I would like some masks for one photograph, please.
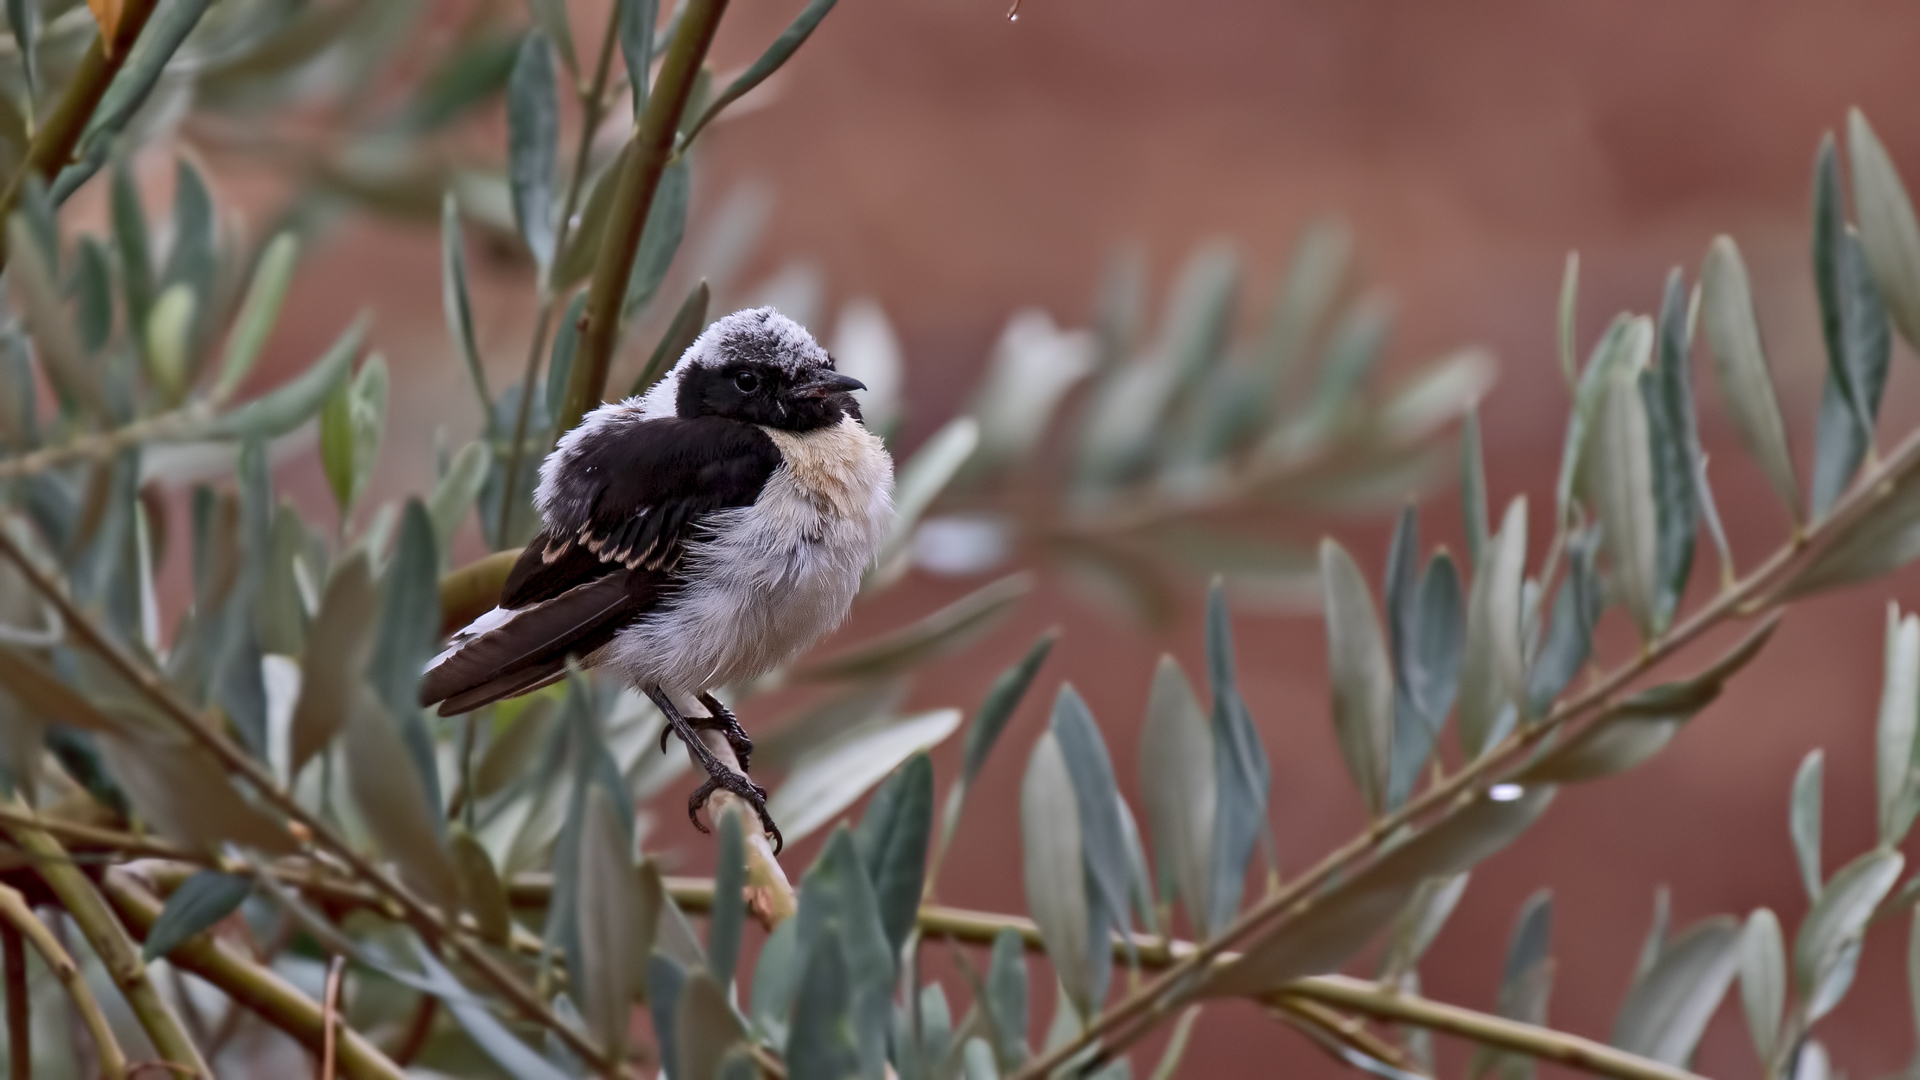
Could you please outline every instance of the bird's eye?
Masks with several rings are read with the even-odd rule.
[[[759,379],[753,372],[743,371],[737,373],[734,377],[734,384],[741,393],[752,393],[758,388]]]

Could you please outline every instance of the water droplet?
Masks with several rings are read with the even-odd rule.
[[[1520,799],[1524,793],[1524,789],[1519,784],[1509,783],[1495,784],[1488,792],[1490,799],[1499,802],[1511,802]]]

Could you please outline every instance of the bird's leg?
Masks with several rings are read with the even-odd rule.
[[[701,693],[697,699],[701,705],[709,710],[710,716],[685,718],[686,724],[693,730],[710,730],[722,732],[738,758],[743,772],[750,772],[750,760],[753,749],[753,743],[733,712],[708,693]],[[675,729],[668,727],[661,730],[660,737],[660,751],[666,753],[669,734]]]
[[[688,812],[693,825],[702,832],[711,831],[699,820],[698,812],[715,791],[723,789],[739,797],[753,807],[765,832],[771,836],[777,855],[783,846],[783,840],[766,807],[766,791],[720,760],[698,735],[693,724],[683,716],[664,692],[656,686],[647,689],[648,696],[663,713],[671,730],[680,737],[709,778],[689,797]]]

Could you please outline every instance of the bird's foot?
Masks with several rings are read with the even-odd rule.
[[[765,833],[771,838],[775,856],[783,849],[783,836],[766,808],[766,793],[764,789],[722,765],[722,771],[711,773],[708,778],[689,798],[688,809],[690,819],[696,828],[703,832],[711,831],[699,820],[698,812],[716,791],[725,790],[745,801],[753,808]]]
[[[711,712],[709,716],[684,718],[685,725],[691,730],[710,730],[722,732],[739,760],[742,771],[749,771],[753,743],[733,712],[709,694],[701,694],[699,702]],[[669,736],[677,730],[670,722],[660,731],[659,744],[662,753],[667,752]]]

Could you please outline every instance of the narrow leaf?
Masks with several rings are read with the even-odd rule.
[[[1637,374],[1644,364],[1629,362],[1619,366],[1609,380],[1593,432],[1591,468],[1603,530],[1603,546],[1607,549],[1617,588],[1644,641],[1652,639],[1659,632],[1658,531],[1648,417]],[[1629,355],[1644,359],[1652,344],[1652,326],[1645,318],[1635,318],[1627,334]]]
[[[648,361],[629,389],[629,396],[640,396],[650,389],[692,344],[707,324],[707,312],[710,301],[710,291],[707,281],[703,278],[688,294],[663,333]]]
[[[1077,802],[1084,865],[1093,884],[1100,894],[1100,907],[1114,922],[1113,928],[1123,933],[1129,931],[1129,882],[1123,824],[1117,807],[1118,789],[1109,754],[1090,710],[1071,684],[1061,686],[1049,723],[1070,777]]]
[[[555,240],[554,199],[557,177],[559,127],[557,79],[548,37],[537,31],[524,39],[508,83],[508,173],[515,219],[522,236],[543,273],[553,261]]]
[[[201,870],[189,876],[169,898],[149,933],[142,950],[142,958],[149,962],[167,955],[184,942],[212,928],[237,910],[252,890],[250,878],[209,870]]]
[[[1790,832],[1800,872],[1810,899],[1818,900],[1823,890],[1821,849],[1824,752],[1817,749],[1808,753],[1799,766],[1793,782],[1790,806]]]
[[[633,938],[639,915],[630,845],[606,791],[596,784],[586,790],[578,867],[581,883],[575,895],[582,967],[574,994],[599,1045],[617,1058],[625,1044],[632,990],[629,980],[638,967]]]
[[[1230,622],[1223,585],[1216,579],[1208,595],[1206,646],[1209,680],[1213,701],[1211,720],[1215,758],[1214,773],[1219,793],[1215,811],[1211,882],[1207,891],[1212,905],[1209,926],[1224,927],[1239,909],[1249,862],[1256,842],[1266,836],[1270,863],[1273,855],[1267,817],[1271,772],[1269,759],[1238,687]]]
[[[1521,633],[1521,589],[1527,546],[1526,499],[1522,495],[1510,502],[1498,534],[1492,538],[1475,576],[1468,601],[1465,648],[1460,677],[1458,713],[1461,748],[1469,759],[1477,758],[1504,736],[1504,715],[1512,710],[1520,683]]]
[[[492,398],[488,388],[473,322],[472,305],[468,283],[465,252],[457,201],[450,191],[442,201],[442,301],[450,335],[463,361],[483,410],[491,408]]]
[[[1093,939],[1087,876],[1083,868],[1083,833],[1072,778],[1055,734],[1048,730],[1035,745],[1022,786],[1021,807],[1025,886],[1028,910],[1037,924],[1049,957],[1064,989],[1083,1015],[1088,1015],[1094,1003],[1097,962],[1089,946]]]
[[[1855,211],[1859,221],[1860,237],[1873,278],[1894,322],[1910,345],[1920,348],[1920,227],[1906,188],[1890,156],[1860,110],[1855,107],[1848,114],[1848,149]]]
[[[994,938],[986,984],[985,1003],[993,1039],[994,1057],[1001,1071],[1010,1073],[1025,1063],[1029,1055],[1029,984],[1024,941],[1012,928],[1002,928]]]
[[[298,248],[297,240],[291,233],[280,233],[271,241],[260,255],[253,278],[229,339],[222,369],[213,390],[214,400],[225,400],[236,391],[254,367],[276,323],[290,283]]]
[[[797,841],[830,821],[912,755],[938,744],[958,728],[960,715],[957,709],[944,709],[910,716],[889,724],[860,729],[802,756],[768,802],[768,811],[780,824],[787,843]]]
[[[1742,931],[1738,949],[1738,967],[1743,1008],[1758,1057],[1763,1061],[1774,1060],[1787,991],[1787,975],[1784,943],[1779,921],[1772,911],[1764,907],[1755,910],[1749,917]]]
[[[737,967],[746,907],[745,897],[747,861],[742,820],[738,811],[720,814],[712,911],[710,916],[707,946],[708,970],[723,991],[732,986]]]
[[[1883,850],[1866,853],[1838,871],[1821,892],[1796,936],[1793,961],[1796,996],[1808,1005],[1809,1020],[1816,1019],[1835,1004],[1852,977],[1852,967],[1858,956],[1859,942],[1877,905],[1896,882],[1905,860],[1901,853]]]
[[[749,92],[777,70],[795,53],[834,6],[835,0],[811,0],[774,42],[743,72],[709,103],[696,120],[684,130],[680,143],[682,147],[690,145],[701,130],[727,106]]]
[[[302,767],[334,737],[346,722],[352,702],[352,688],[358,685],[371,650],[373,625],[378,609],[378,600],[365,550],[353,550],[333,570],[308,635],[302,662],[301,687],[292,718],[290,740],[290,774],[297,777]]]
[[[1913,615],[1899,618],[1896,605],[1889,605],[1882,695],[1876,731],[1876,775],[1881,843],[1891,846],[1900,843],[1913,819],[1915,804],[1909,793],[1914,784],[1914,762],[1916,722],[1920,715],[1920,618]]]
[[[1488,544],[1490,519],[1477,406],[1468,410],[1461,425],[1461,492],[1467,537],[1469,562],[1474,567],[1480,566]]]
[[[1142,728],[1139,757],[1141,789],[1161,880],[1172,880],[1197,934],[1205,936],[1212,932],[1210,892],[1214,823],[1218,800],[1213,734],[1206,715],[1176,659],[1164,654],[1157,664]]]
[[[1714,359],[1714,373],[1738,433],[1791,514],[1798,520],[1800,497],[1769,367],[1761,343],[1747,272],[1738,249],[1731,237],[1720,236],[1711,245],[1701,272],[1703,322]]]
[[[1392,736],[1393,676],[1372,597],[1360,570],[1343,548],[1330,538],[1321,543],[1321,573],[1336,736],[1349,771],[1371,816],[1384,813]]]
[[[1730,916],[1719,916],[1704,920],[1675,937],[1665,948],[1653,968],[1633,984],[1615,1021],[1611,1043],[1618,1048],[1670,1065],[1684,1067],[1691,1059],[1696,1046],[1734,978],[1741,939],[1741,924]]]
[[[934,778],[930,759],[923,753],[916,753],[900,766],[877,791],[854,837],[871,881],[890,946],[898,954],[914,925],[923,889],[932,824]]]
[[[318,412],[331,394],[345,382],[366,333],[367,318],[363,315],[353,323],[314,364],[298,376],[274,390],[216,418],[206,432],[209,437],[272,439],[288,433]]]

